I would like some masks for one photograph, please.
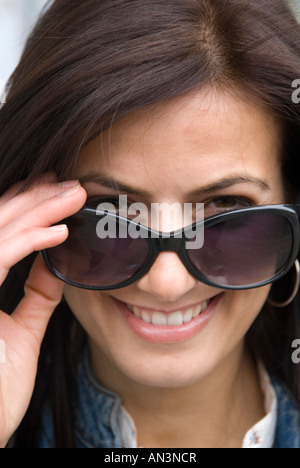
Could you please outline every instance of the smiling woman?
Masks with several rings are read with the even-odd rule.
[[[0,444],[19,447],[300,447],[299,368],[292,360],[292,343],[300,336],[298,299],[293,292],[299,265],[299,207],[296,203],[299,191],[298,162],[300,109],[292,99],[292,83],[300,74],[299,26],[284,1],[262,0],[129,0],[69,2],[54,1],[30,37],[21,60],[10,81],[7,102],[0,112],[0,201],[1,293],[0,337],[6,344],[6,364],[0,366],[1,382],[5,382],[0,398]],[[120,216],[119,195],[127,196],[128,204],[142,204],[150,209],[153,204],[204,205],[204,220],[194,226],[204,228],[204,243],[191,250],[184,247],[185,238],[176,237],[171,223],[167,235],[159,231],[157,238],[145,225],[135,238],[121,235],[122,222],[128,226],[132,220]],[[111,202],[117,227],[114,238],[98,238],[99,204]],[[41,250],[46,266],[34,253]]]

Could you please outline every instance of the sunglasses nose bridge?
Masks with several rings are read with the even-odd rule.
[[[166,251],[173,252],[179,252],[181,247],[182,240],[181,238],[169,237],[161,237],[157,239],[155,239],[155,242],[158,252],[168,252]]]

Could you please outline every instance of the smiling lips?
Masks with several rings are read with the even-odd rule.
[[[123,318],[124,322],[135,335],[147,342],[153,344],[174,344],[184,342],[197,336],[207,325],[214,313],[224,293],[221,293],[216,296],[208,300],[202,302],[195,305],[172,311],[160,311],[141,306],[134,306],[114,299],[116,308],[120,313]]]
[[[136,317],[140,319],[146,323],[161,327],[166,326],[174,326],[174,327],[189,323],[207,309],[208,306],[212,300],[208,300],[189,308],[185,310],[181,310],[175,311],[171,313],[161,312],[157,311],[145,310],[139,307],[126,304],[128,308]]]

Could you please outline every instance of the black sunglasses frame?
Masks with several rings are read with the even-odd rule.
[[[152,230],[131,220],[113,213],[101,212],[87,205],[69,219],[78,215],[88,216],[92,215],[99,219],[100,215],[110,216],[119,224],[125,224],[127,229],[130,224],[140,231],[140,236],[148,243],[149,249],[149,253],[144,263],[139,271],[130,278],[118,284],[104,287],[91,285],[85,285],[74,282],[63,275],[52,265],[47,253],[47,249],[40,252],[45,264],[54,275],[66,283],[79,288],[90,290],[113,290],[123,288],[131,285],[146,275],[154,263],[160,252],[173,252],[177,253],[180,259],[190,274],[199,281],[209,286],[225,290],[246,290],[261,287],[276,281],[285,275],[292,267],[299,253],[300,237],[300,205],[293,205],[283,204],[281,205],[270,205],[251,207],[239,210],[225,212],[205,219],[188,227],[169,233],[164,233]],[[272,214],[283,216],[290,224],[292,235],[292,245],[290,255],[284,267],[271,279],[254,284],[240,286],[220,285],[207,279],[201,272],[196,269],[187,254],[186,245],[199,231],[215,225],[221,222],[227,221],[250,215]],[[67,222],[67,219],[61,222]]]

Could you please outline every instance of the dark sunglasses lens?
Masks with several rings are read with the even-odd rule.
[[[284,216],[275,214],[261,214],[256,213],[241,216],[223,221],[205,228],[204,235],[204,246],[198,250],[187,250],[187,254],[195,267],[209,280],[219,286],[252,286],[272,279],[283,270],[289,260],[293,244],[291,224]]]
[[[98,216],[94,213],[81,212],[65,220],[69,230],[69,235],[66,241],[62,244],[58,246],[47,250],[47,255],[48,259],[57,272],[65,279],[83,287],[98,288],[106,288],[117,286],[136,275],[147,260],[149,253],[149,247],[147,241],[140,237],[134,240],[128,236],[125,238],[118,237],[119,227],[118,223],[116,226],[115,239],[110,236],[103,239],[99,238],[96,231],[97,223],[101,220],[101,216]]]

